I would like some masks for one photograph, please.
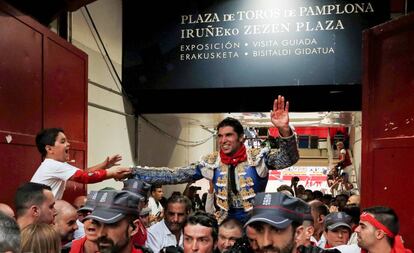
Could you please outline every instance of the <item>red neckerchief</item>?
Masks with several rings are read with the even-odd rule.
[[[329,249],[333,247],[334,246],[330,245],[327,241],[324,248],[327,249]]]
[[[404,248],[402,238],[399,234],[395,235],[384,225],[377,220],[372,214],[365,212],[361,214],[360,219],[361,221],[365,221],[368,222],[376,228],[384,231],[385,234],[391,238],[394,238],[394,244],[391,250],[391,253],[412,253],[412,251],[408,249]],[[361,249],[361,253],[367,253],[368,251]]]
[[[222,150],[220,150],[220,154],[221,160],[224,164],[229,165],[237,166],[238,164],[247,160],[247,158],[246,147],[242,144],[238,151],[234,154],[231,156],[226,155]]]

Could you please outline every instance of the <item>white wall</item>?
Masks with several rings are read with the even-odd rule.
[[[129,103],[120,95],[89,83],[88,88],[88,167],[103,161],[107,156],[120,153],[123,157],[122,165],[128,166],[133,164],[133,154],[134,148],[129,144],[134,142],[135,135],[134,130],[134,118],[123,114],[132,114],[132,109]],[[88,54],[88,76],[89,80],[119,93],[121,85],[112,76],[103,58],[88,26],[83,13],[86,17],[86,11],[82,8],[72,14],[72,43],[79,48]],[[99,33],[121,78],[122,40],[122,10],[121,1],[105,0],[99,0],[87,6],[97,27]],[[88,191],[97,190],[107,186],[114,187],[118,189],[122,188],[122,183],[110,180],[101,183],[88,185]]]
[[[177,138],[193,141],[202,140],[212,135],[198,125],[199,120],[209,115],[165,114],[145,115],[155,126],[163,131],[157,130],[152,126],[141,119],[137,122],[139,131],[135,132],[135,118],[126,115],[131,115],[133,110],[129,102],[120,95],[97,86],[92,83],[96,83],[112,90],[120,92],[120,83],[112,77],[88,25],[86,10],[82,8],[72,14],[72,43],[88,54],[89,60],[88,75],[90,82],[88,88],[88,167],[104,160],[106,156],[119,153],[123,156],[122,165],[128,166],[132,164],[155,166],[182,166],[198,160],[202,155],[212,152],[214,148],[214,142],[212,138],[205,144],[192,146],[178,145],[186,143],[177,140]],[[122,51],[122,1],[106,0],[99,0],[87,6],[100,35],[120,77],[121,77]],[[107,186],[120,189],[122,184],[113,180],[108,180],[101,183],[89,185],[88,190],[97,190]],[[182,191],[186,185],[169,186],[163,187],[168,197],[172,191],[178,190]],[[207,188],[209,183],[204,182],[202,187]],[[134,156],[137,151],[136,161]]]
[[[143,115],[150,123],[141,118],[139,119],[138,142],[138,164],[152,166],[166,166],[170,167],[185,166],[197,161],[204,155],[208,154],[214,151],[215,141],[212,137],[212,133],[207,131],[200,127],[197,123],[209,115],[197,114],[147,114]],[[169,196],[174,191],[183,191],[185,187],[185,183],[181,185],[169,186],[164,187],[165,196]],[[206,192],[208,187],[208,180],[201,180],[195,184],[200,185],[203,189],[198,193]],[[197,144],[199,141],[209,139],[205,143]]]

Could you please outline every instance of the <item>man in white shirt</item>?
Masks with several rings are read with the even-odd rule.
[[[169,246],[178,246],[183,247],[183,227],[187,218],[187,217],[191,210],[191,204],[190,200],[186,197],[181,195],[174,195],[167,200],[167,206],[165,212],[165,218],[160,222],[152,226],[148,230],[148,235],[146,243],[146,247],[150,248],[154,252],[158,252],[162,249]]]
[[[164,212],[163,207],[160,202],[164,194],[163,193],[162,185],[158,184],[152,184],[151,187],[151,195],[148,200],[148,207],[152,209],[151,210],[149,219],[150,225],[153,225],[162,220],[164,216]]]

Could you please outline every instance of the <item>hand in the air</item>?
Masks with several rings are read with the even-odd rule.
[[[271,116],[271,121],[274,126],[278,128],[280,135],[286,137],[290,135],[291,133],[289,125],[289,103],[287,100],[285,104],[285,99],[283,96],[279,95],[277,99],[274,100],[273,109],[270,114]]]
[[[105,161],[104,160],[105,166],[105,168],[108,169],[114,166],[116,166],[121,165],[117,162],[120,162],[122,160],[122,156],[121,156],[118,154],[114,155],[110,157],[107,157]]]

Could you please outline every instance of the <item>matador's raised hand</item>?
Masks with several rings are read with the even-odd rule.
[[[274,126],[277,127],[281,136],[286,137],[291,135],[291,131],[289,125],[289,103],[287,100],[285,104],[285,99],[283,96],[279,95],[277,99],[274,100],[273,109],[270,114],[271,118],[271,121]]]

